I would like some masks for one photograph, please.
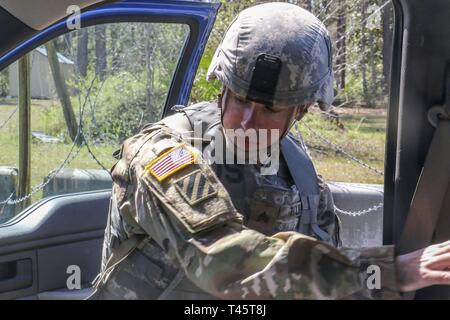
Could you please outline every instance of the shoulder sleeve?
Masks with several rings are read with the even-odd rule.
[[[159,130],[150,138],[140,140],[145,142],[138,148],[139,152],[130,163],[131,181],[135,191],[130,200],[134,203],[136,221],[184,271],[187,277],[200,288],[220,298],[231,299],[334,299],[350,297],[383,298],[397,297],[393,247],[385,247],[366,249],[337,249],[327,244],[295,232],[281,233],[268,237],[244,226],[241,215],[235,209],[228,194],[209,166],[202,161],[201,154],[172,134]],[[371,285],[372,265],[377,266],[381,287]],[[191,161],[191,155],[196,161]]]

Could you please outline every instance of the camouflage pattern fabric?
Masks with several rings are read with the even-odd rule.
[[[318,227],[328,235],[327,240],[335,246],[339,245],[339,223],[338,218],[334,211],[334,204],[328,187],[320,177],[316,177],[316,173],[306,147],[301,136],[295,137],[289,134],[293,142],[299,146],[298,152],[304,152],[309,161],[310,167],[305,167],[298,159],[297,154],[293,162],[294,170],[311,170],[310,174],[317,178],[313,189],[303,181],[299,186],[295,184],[286,160],[281,151],[277,173],[262,175],[260,165],[249,163],[245,164],[213,163],[212,167],[218,178],[228,192],[235,207],[244,216],[244,224],[248,227],[264,234],[269,235],[284,231],[298,231],[302,227],[302,233],[317,238],[310,225],[301,226],[299,217],[312,211],[305,212],[305,208],[312,205],[304,195],[315,196],[315,190],[318,184],[317,194],[320,194],[317,210]],[[203,154],[223,136],[216,136],[214,132],[222,130],[220,110],[215,102],[201,102],[190,106],[179,109],[179,113],[165,118],[162,122],[179,132],[181,128],[185,128],[186,133],[192,133],[197,141],[202,139],[204,144],[195,148],[201,148]],[[195,123],[204,130],[200,132],[192,125]],[[225,148],[223,154],[233,151]],[[218,145],[225,145],[224,141]],[[302,194],[298,190],[303,190]],[[211,138],[214,142],[210,142]]]
[[[237,211],[225,189],[209,165],[203,162],[200,153],[186,142],[177,132],[161,124],[148,125],[137,135],[129,139],[123,144],[118,161],[112,171],[114,183],[109,222],[105,236],[104,261],[130,237],[141,235],[147,239],[104,276],[99,286],[97,298],[111,298],[150,299],[157,298],[180,268],[186,278],[169,298],[203,298],[213,297],[225,299],[336,299],[353,298],[386,299],[398,297],[395,273],[393,246],[356,249],[337,248],[314,238],[294,232],[282,232],[269,236],[244,226],[242,215]],[[196,155],[197,162],[186,166],[160,181],[148,169],[149,164],[180,145]],[[381,289],[369,289],[367,282],[369,275],[367,271],[372,264],[381,269]],[[195,187],[200,198],[193,202],[186,189],[178,184],[192,176],[196,182],[204,181]],[[212,195],[201,197],[211,189]]]

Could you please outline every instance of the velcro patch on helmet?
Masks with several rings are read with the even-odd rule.
[[[176,172],[195,162],[195,155],[185,144],[181,144],[176,146],[165,152],[152,161],[150,164],[145,167],[145,171],[149,172],[152,176],[156,178],[160,183],[172,175]]]
[[[277,85],[282,66],[282,62],[280,58],[269,54],[260,54],[257,58],[253,72],[248,93],[247,94],[247,99],[263,103],[272,107]]]
[[[174,182],[176,188],[183,198],[192,206],[217,194],[217,192],[213,186],[202,172],[201,170],[196,170],[183,177],[179,179]]]

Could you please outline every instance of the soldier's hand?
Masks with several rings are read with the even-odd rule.
[[[413,291],[433,285],[443,284],[450,285],[450,240],[442,243],[429,246],[425,248],[403,255],[396,257],[397,279],[400,291],[404,292]]]

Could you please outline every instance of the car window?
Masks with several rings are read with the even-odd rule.
[[[394,18],[392,3],[388,0],[326,1],[311,1],[297,0],[292,2],[308,10],[318,17],[326,26],[332,41],[335,100],[329,112],[323,112],[317,105],[310,108],[305,117],[292,128],[292,133],[303,140],[309,151],[318,172],[330,186],[334,194],[336,209],[343,222],[343,237],[345,246],[377,245],[382,244],[384,171],[387,112]],[[217,96],[221,91],[222,84],[218,81],[210,82],[206,80],[207,71],[215,51],[233,18],[242,10],[253,5],[253,1],[225,2],[220,9],[216,24],[211,34],[199,68],[191,95],[191,103],[207,100],[217,100]]]
[[[25,192],[19,194],[18,170],[20,161],[19,157],[20,113],[18,105],[21,84],[19,80],[18,61],[0,73],[0,143],[3,149],[0,153],[0,223],[8,220],[32,203],[52,195],[111,188],[111,180],[108,170],[116,160],[111,156],[123,140],[137,132],[142,125],[160,119],[175,70],[189,33],[189,26],[180,24],[132,22],[104,24],[84,28],[59,36],[29,53],[31,106],[30,115],[31,144],[30,149],[30,180]]]

